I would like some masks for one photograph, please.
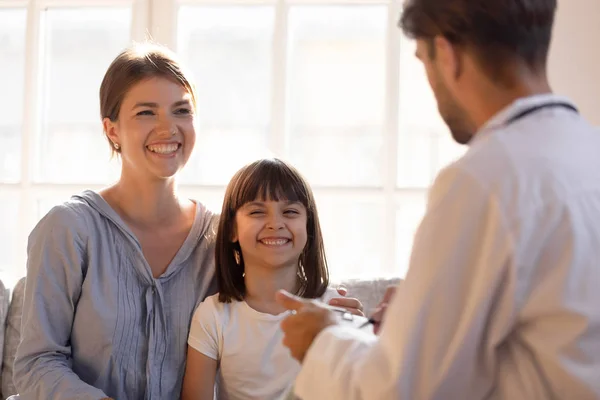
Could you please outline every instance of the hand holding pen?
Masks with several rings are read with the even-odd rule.
[[[368,320],[363,326],[365,326],[368,324],[373,324],[373,333],[378,334],[382,325],[388,305],[391,301],[393,296],[395,293],[398,286],[396,285],[387,287],[384,295],[381,301],[377,306],[374,311],[371,315]]]
[[[397,285],[393,285],[387,287],[382,299],[373,312],[370,317],[361,324],[355,326],[360,329],[367,327],[370,323],[373,327],[373,333],[378,334],[380,330],[388,305],[396,291]],[[348,303],[348,304],[336,302],[339,299],[334,299],[328,303],[328,308],[341,314],[343,319],[350,321],[353,319],[351,314],[359,316],[363,316],[365,315],[362,311],[362,304],[356,300],[359,305],[357,309],[354,308],[357,307],[354,303]],[[338,289],[338,293],[343,296],[345,296],[348,290],[343,287]],[[340,305],[341,303],[342,307],[337,307],[334,305]],[[350,300],[350,298],[342,300]]]

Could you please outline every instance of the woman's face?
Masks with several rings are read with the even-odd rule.
[[[104,121],[105,130],[110,140],[119,145],[124,171],[140,177],[145,176],[157,179],[164,179],[172,177],[187,163],[194,147],[196,137],[192,96],[183,86],[166,78],[154,77],[140,82],[132,86],[123,99],[119,113],[118,121],[113,123],[107,117]]]

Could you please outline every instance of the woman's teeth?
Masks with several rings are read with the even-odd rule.
[[[175,143],[171,143],[173,144],[161,144],[149,145],[148,148],[150,151],[161,154],[169,154],[174,152],[179,148],[179,144]]]

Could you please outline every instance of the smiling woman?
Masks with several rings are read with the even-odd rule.
[[[106,136],[114,153],[122,159],[121,176],[117,183],[98,192],[87,191],[50,210],[31,233],[28,249],[27,289],[24,302],[22,338],[15,360],[14,379],[22,397],[47,399],[76,398],[158,399],[179,397],[185,360],[185,348],[191,316],[197,301],[215,292],[213,215],[201,203],[178,196],[175,176],[188,160],[195,143],[195,95],[193,85],[172,53],[159,46],[143,45],[126,50],[115,59],[107,71],[100,90],[101,113]]]
[[[172,79],[158,75],[157,77],[143,79],[131,86],[122,101],[120,117],[114,121],[109,114],[103,120],[105,133],[114,150],[120,154],[123,162],[121,180],[136,179],[138,173],[148,173],[162,178],[174,175],[187,163],[195,142],[195,137],[193,95],[183,86]],[[139,165],[146,165],[146,169],[140,169]],[[113,89],[109,86],[106,91]]]

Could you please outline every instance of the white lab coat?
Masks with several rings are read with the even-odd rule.
[[[474,138],[465,156],[442,171],[431,188],[426,213],[416,234],[408,274],[389,307],[379,339],[343,326],[329,327],[318,336],[308,352],[295,384],[295,394],[305,400],[405,399],[409,400],[548,399],[600,399],[600,133],[574,112],[564,108],[545,108],[506,126],[510,117],[531,106],[565,100],[553,95],[541,95],[518,100],[489,121]]]

